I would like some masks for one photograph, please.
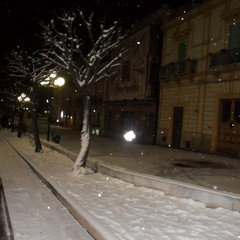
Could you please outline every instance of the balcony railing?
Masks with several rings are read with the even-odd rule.
[[[226,65],[240,63],[240,48],[235,48],[233,49],[223,49],[219,52],[214,53],[210,53],[210,66],[211,68],[214,67]]]
[[[182,62],[173,62],[161,67],[160,70],[160,78],[167,78],[176,76],[177,77],[191,76],[195,74],[196,74],[197,65],[197,61],[195,60],[187,59],[186,61]]]

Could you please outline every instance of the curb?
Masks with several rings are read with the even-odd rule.
[[[112,167],[106,164],[101,163],[97,163],[99,172],[114,177],[119,178],[127,182],[134,184],[135,186],[142,187],[150,188],[162,191],[166,194],[169,195],[182,198],[190,198],[196,201],[204,203],[207,207],[212,208],[216,208],[220,207],[226,209],[240,212],[240,196],[236,194],[228,193],[212,190],[207,188],[194,185],[186,183],[180,182],[174,180],[157,177],[145,174],[141,174],[124,169],[120,169],[115,166]]]
[[[150,188],[162,191],[166,194],[182,198],[190,198],[196,201],[204,203],[207,207],[212,208],[216,208],[220,207],[226,209],[234,211],[240,211],[240,195],[232,193],[224,192],[219,191],[210,189],[205,187],[198,186],[191,184],[164,178],[152,176],[153,175],[142,174],[112,165],[106,164],[90,157],[87,163],[87,167],[94,169],[93,170],[109,176],[121,179],[126,182],[134,184],[135,186],[142,187]],[[69,158],[74,162],[77,157],[77,155],[69,151],[58,146],[45,141],[41,140],[44,146],[63,154]]]
[[[6,226],[6,231],[7,239],[10,240],[14,240],[13,228],[11,223],[10,218],[9,212],[7,204],[6,197],[3,185],[2,179],[0,177],[0,189],[1,193],[2,197],[1,195],[2,200],[3,210],[5,214],[5,220],[7,225]]]

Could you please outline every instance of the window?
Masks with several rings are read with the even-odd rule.
[[[180,76],[181,75],[185,74],[185,67],[186,51],[186,42],[181,42],[180,44],[179,42],[178,49],[178,59],[177,72]]]
[[[130,72],[131,66],[130,61],[125,61],[122,65],[122,82],[129,82],[130,80]]]
[[[229,33],[229,49],[240,48],[240,40],[239,42],[240,36],[240,22],[236,23],[235,23],[230,26]]]
[[[181,42],[180,44],[179,42],[178,49],[178,61],[180,62],[184,62],[186,58],[186,51],[187,43],[185,42]]]

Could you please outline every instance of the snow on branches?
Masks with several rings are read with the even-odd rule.
[[[51,21],[47,26],[43,26],[43,30],[42,37],[45,43],[45,49],[42,55],[47,59],[69,73],[72,80],[76,87],[80,89],[82,94],[83,112],[81,135],[81,148],[74,165],[74,170],[76,171],[81,168],[85,168],[87,159],[90,139],[91,117],[91,85],[101,80],[106,79],[115,74],[118,69],[120,56],[121,58],[124,50],[120,48],[120,29],[116,21],[111,27],[106,27],[106,22],[101,22],[98,27],[94,25],[94,15],[92,14],[86,19],[82,11],[78,10],[77,13],[70,13],[68,12]]]
[[[37,51],[30,53],[23,49],[18,48],[18,49],[12,51],[7,59],[8,61],[7,71],[8,71],[10,77],[17,78],[18,80],[22,79],[22,82],[26,82],[28,81],[32,83],[38,83],[38,84],[49,76],[49,73],[55,69],[56,68],[52,66],[52,62],[51,62],[46,59],[44,59],[42,55]],[[32,85],[28,83],[27,85]]]
[[[75,84],[80,88],[88,88],[91,84],[99,81],[102,79],[107,78],[114,74],[118,65],[119,58],[121,57],[124,50],[119,48],[120,36],[120,29],[115,21],[113,25],[107,28],[105,22],[100,23],[98,27],[95,27],[94,22],[94,16],[92,13],[87,20],[81,10],[76,13],[66,13],[51,21],[48,26],[43,26],[43,31],[42,36],[45,41],[45,48],[44,57],[51,60],[55,64],[66,70],[70,73]]]

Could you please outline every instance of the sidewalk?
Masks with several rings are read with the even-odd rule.
[[[88,167],[93,168],[97,171],[110,176],[118,178],[138,186],[156,189],[173,196],[184,198],[190,198],[203,203],[210,208],[222,207],[227,209],[240,211],[240,172],[239,159],[229,158],[215,155],[211,155],[150,145],[135,144],[123,141],[118,141],[101,137],[93,136],[92,139],[89,154]],[[42,142],[47,146],[67,156],[75,162],[79,150],[80,142],[79,144],[80,135],[79,131],[58,127],[51,129],[61,136],[60,144],[45,141],[43,136]]]
[[[0,175],[4,191],[9,217],[11,222],[10,226],[11,230],[8,234],[9,238],[5,239],[28,240],[32,239],[37,240],[56,240],[79,239],[94,240],[83,227],[79,226],[78,222],[73,217],[56,199],[49,189],[44,186],[41,182],[30,170],[26,164],[7,142],[7,138],[14,143],[14,138],[9,138],[11,135],[5,132],[0,131],[0,141],[1,145],[0,150]],[[17,146],[27,154],[30,154],[28,146],[18,142]],[[14,234],[10,239],[10,232]],[[29,143],[31,151],[32,146]]]
[[[25,136],[20,139],[11,137],[9,141],[25,159],[43,180],[51,189],[60,200],[64,202],[70,212],[78,219],[84,223],[86,228],[92,235],[96,239],[115,240],[119,239],[124,240],[148,240],[169,239],[173,240],[188,239],[207,239],[219,239],[226,240],[239,238],[240,213],[221,208],[215,209],[207,208],[204,204],[185,198],[178,198],[166,195],[163,192],[141,187],[136,187],[132,184],[126,183],[120,180],[99,173],[95,174],[91,173],[83,176],[76,176],[72,174],[71,170],[73,163],[63,155],[44,147],[44,152],[40,154],[34,152],[33,141]],[[116,166],[112,170],[119,174],[129,174],[134,173]],[[147,181],[151,175],[139,174],[135,172],[133,177]],[[59,151],[63,151],[67,154],[73,154],[60,146],[50,142],[51,147],[57,147]],[[107,170],[112,168],[106,164],[98,162],[97,167]],[[18,219],[24,224],[25,216],[23,211],[21,219],[19,212]],[[12,182],[6,171],[4,175],[5,180]],[[14,192],[16,200],[22,191]],[[220,191],[210,190],[217,194]],[[24,179],[24,176],[19,176],[20,179]],[[10,167],[7,160],[5,164]],[[26,182],[31,186],[31,181]],[[188,184],[182,184],[182,186],[188,186]],[[50,206],[46,201],[46,207]],[[30,239],[36,239],[33,235]],[[156,179],[162,179],[157,176]]]
[[[240,159],[215,155],[206,154],[195,152],[175,149],[164,147],[149,145],[137,144],[100,137],[94,136],[93,135],[89,155],[91,159],[132,171],[179,181],[220,191],[238,194],[240,194]],[[51,130],[61,135],[61,140],[59,146],[75,154],[73,161],[78,153],[80,148],[80,131],[79,131],[55,127]],[[58,147],[58,144],[52,144],[57,147]],[[44,136],[42,136],[43,142],[44,140]]]

